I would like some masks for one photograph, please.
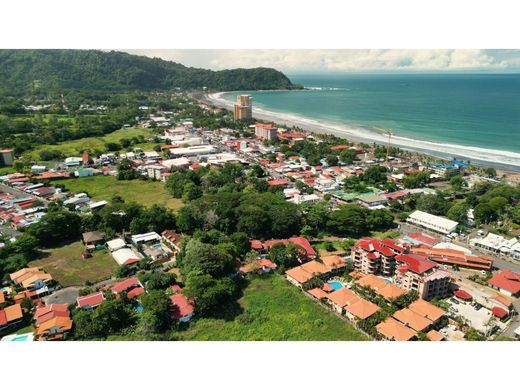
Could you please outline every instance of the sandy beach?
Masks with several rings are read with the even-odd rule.
[[[469,160],[476,165],[487,167],[494,167],[502,173],[510,174],[514,177],[518,176],[520,169],[520,154],[518,153],[473,147],[467,147],[459,145],[444,144],[410,139],[393,135],[391,144],[404,150],[415,152],[437,158],[450,160],[454,157],[465,160]],[[297,127],[312,132],[318,133],[331,134],[356,142],[374,143],[386,145],[388,139],[386,134],[364,128],[351,127],[345,124],[328,123],[287,113],[280,113],[253,106],[253,116],[258,119],[274,122],[287,128]],[[223,92],[205,94],[196,98],[219,107],[233,110],[233,102],[222,97]]]

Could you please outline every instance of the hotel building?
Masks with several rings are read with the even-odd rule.
[[[235,120],[250,119],[252,118],[252,97],[249,95],[239,95],[236,102],[234,106],[234,116]]]

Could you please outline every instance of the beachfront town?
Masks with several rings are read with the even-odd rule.
[[[247,281],[264,278],[283,278],[287,287],[345,326],[353,328],[363,339],[397,341],[520,340],[520,220],[520,191],[508,176],[461,159],[441,160],[406,151],[387,145],[360,143],[255,119],[250,96],[238,96],[232,115],[238,126],[213,129],[195,125],[196,118],[179,118],[175,112],[140,106],[136,125],[123,125],[122,132],[136,128],[153,130],[158,145],[152,148],[130,146],[124,151],[67,155],[53,165],[37,163],[0,177],[1,261],[6,264],[0,291],[0,333],[3,341],[26,341],[104,339],[128,329],[158,333],[173,329],[180,335],[217,312]],[[94,193],[97,178],[112,178],[114,186],[126,182],[126,191],[144,192],[146,188],[160,188],[183,204],[175,210],[140,208],[115,196],[102,198]],[[18,160],[12,149],[1,149],[0,164],[8,168]],[[196,104],[208,116],[226,111],[202,100]],[[240,325],[246,327],[255,317],[248,312],[249,318],[240,317]],[[74,276],[87,274],[93,272],[79,286]],[[65,235],[71,240],[59,242]]]

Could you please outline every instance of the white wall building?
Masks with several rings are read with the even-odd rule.
[[[441,234],[447,234],[451,233],[455,231],[458,224],[457,222],[449,219],[431,214],[419,210],[415,210],[407,219],[407,222]]]

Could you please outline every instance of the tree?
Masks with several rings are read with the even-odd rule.
[[[429,172],[425,171],[415,174],[406,175],[403,180],[403,184],[405,188],[420,188],[424,187],[429,183],[430,179],[430,177]]]
[[[148,232],[152,231],[161,232],[167,229],[173,229],[175,226],[175,218],[171,210],[161,205],[154,204],[149,208],[144,209],[133,218],[130,224],[130,230],[135,234]]]
[[[502,215],[506,210],[506,209],[509,205],[508,199],[502,196],[496,196],[489,200],[489,205],[491,205],[494,209],[498,215]]]
[[[465,203],[456,203],[449,209],[447,213],[447,217],[452,220],[456,221],[461,224],[467,224],[468,220],[468,215],[469,205]]]
[[[338,157],[335,155],[331,154],[326,157],[326,161],[327,165],[331,166],[335,166],[338,165]]]
[[[431,214],[438,215],[446,215],[446,213],[450,207],[450,203],[441,195],[421,195],[418,199],[416,205],[417,209]]]
[[[135,323],[135,316],[133,306],[127,301],[123,299],[111,299],[103,302],[93,311],[82,309],[76,310],[73,315],[73,319],[75,326],[75,336],[79,338],[105,337],[119,332]]]
[[[479,203],[474,210],[474,217],[477,222],[486,224],[496,220],[498,216],[496,209],[488,203]]]
[[[369,185],[373,185],[384,184],[387,182],[387,170],[384,166],[378,165],[373,165],[368,168],[362,175],[362,180]]]
[[[197,311],[202,315],[207,315],[216,314],[219,309],[225,304],[230,302],[231,298],[235,295],[236,291],[235,283],[229,277],[224,277],[219,279],[215,279],[210,275],[197,272],[191,272],[186,279],[186,284],[183,292],[186,296],[195,300]]]
[[[39,222],[33,224],[28,227],[27,232],[34,237],[45,247],[80,237],[79,236],[81,231],[81,217],[77,214],[61,210],[59,211],[51,211],[42,217]]]
[[[467,185],[467,184],[463,177],[459,175],[454,175],[450,180],[450,184],[453,190],[456,191],[460,191],[463,187]]]
[[[118,171],[117,179],[120,180],[132,180],[136,178],[137,178],[137,173],[133,166],[133,164],[131,160],[125,158],[125,159],[121,160],[119,164],[117,166],[117,173]]]
[[[356,158],[357,154],[355,149],[346,149],[342,150],[339,157],[341,162],[344,163],[348,164],[352,164]]]
[[[338,210],[332,211],[329,215],[329,219],[327,222],[327,228],[331,233],[349,236],[359,236],[368,231],[369,227],[367,222],[368,210],[357,205],[351,204],[340,206]]]
[[[138,328],[143,333],[158,333],[167,329],[170,323],[171,319],[169,311],[170,300],[164,291],[157,290],[153,290],[141,296],[141,303],[143,307],[143,316],[140,317],[138,324]]]
[[[176,282],[175,277],[172,273],[156,272],[148,272],[144,273],[140,273],[139,278],[140,282],[145,286],[147,290],[164,290],[172,285]]]
[[[194,271],[198,271],[202,273],[217,277],[225,275],[232,271],[234,264],[234,259],[225,251],[214,245],[203,243],[196,239],[191,239],[186,246],[182,255],[180,265],[183,274],[186,275]]]
[[[268,258],[279,266],[285,269],[291,268],[299,264],[298,260],[301,249],[300,247],[292,243],[286,245],[282,243],[277,243],[271,247],[269,251]]]

